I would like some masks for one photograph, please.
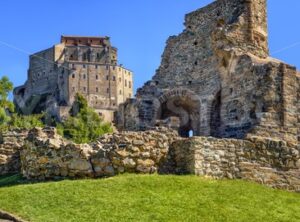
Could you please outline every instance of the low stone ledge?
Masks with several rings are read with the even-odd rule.
[[[128,132],[109,134],[103,136],[93,143],[89,144],[75,144],[64,139],[57,134],[54,128],[40,129],[37,128],[30,131],[26,142],[21,151],[22,174],[28,179],[36,179],[40,180],[64,177],[79,178],[112,176],[121,173],[129,172],[138,173],[153,173],[157,172],[167,155],[170,144],[174,141],[179,139],[177,133],[171,130],[164,128],[159,128],[155,131],[137,132]]]
[[[170,173],[187,173],[205,176],[209,176],[218,179],[223,178],[236,179],[244,179],[257,182],[271,187],[300,192],[300,147],[296,145],[290,145],[283,141],[269,138],[257,137],[250,138],[247,140],[225,139],[220,139],[209,137],[194,137],[192,138],[174,142],[171,147],[169,153],[169,160],[172,164]]]

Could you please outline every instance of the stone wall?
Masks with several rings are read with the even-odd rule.
[[[78,145],[65,140],[55,133],[55,129],[51,128],[42,129],[34,129],[30,131],[25,145],[21,151],[22,174],[28,179],[40,179],[38,180],[68,177],[96,177],[111,176],[120,173],[128,172],[137,173],[155,173],[164,161],[171,143],[177,139],[177,133],[164,128],[160,128],[155,131],[150,131],[137,133],[133,132],[125,132],[121,134],[116,133],[107,135],[101,138],[97,142],[90,144],[84,144]]]
[[[66,140],[57,134],[55,128],[36,129],[30,130],[24,144],[24,138],[27,134],[23,132],[11,133],[1,137],[0,154],[1,159],[0,174],[21,172],[26,179],[37,180],[47,180],[63,178],[90,178],[112,176],[123,173],[193,174],[212,177],[216,179],[245,179],[277,188],[300,192],[300,145],[265,137],[250,137],[246,140],[228,139],[219,139],[211,137],[194,137],[186,139],[179,137],[176,131],[163,127],[159,127],[154,130],[139,132],[124,132],[105,135],[92,144],[76,144]]]
[[[24,145],[24,141],[27,136],[27,131],[19,130],[21,131],[17,131],[2,133],[0,133],[0,176],[8,174],[19,173],[20,171],[20,151],[19,153],[20,148]]]
[[[300,192],[300,146],[295,146],[282,141],[268,138],[258,137],[253,137],[248,140],[224,139],[218,139],[210,137],[194,137],[194,138],[177,141],[172,144],[169,154],[168,160],[169,162],[168,169],[171,169],[170,173],[184,174],[186,173],[204,176],[209,176],[215,178],[244,179],[257,182],[263,184],[276,188],[292,190]]]

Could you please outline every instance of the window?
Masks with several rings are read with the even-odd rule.
[[[74,69],[75,68],[75,64],[72,64],[72,68]]]
[[[113,66],[113,70],[115,70],[115,66]]]
[[[86,79],[86,74],[84,74],[83,77],[83,79]]]
[[[96,92],[99,92],[98,86],[96,89]]]
[[[96,80],[98,80],[98,75],[96,75]]]
[[[122,80],[120,76],[119,81],[120,83]]]
[[[114,75],[113,77],[113,81],[116,81],[116,77]]]
[[[83,65],[83,68],[86,68],[86,65]]]
[[[131,82],[130,80],[129,82],[129,88],[131,88],[132,87]]]
[[[72,78],[74,79],[75,78],[75,74],[72,74]]]
[[[95,68],[98,69],[98,65],[95,65]]]
[[[107,88],[107,93],[109,93],[109,88]]]
[[[97,59],[100,59],[100,53],[97,53]]]
[[[108,64],[106,67],[106,70],[110,69],[109,68]]]
[[[109,76],[106,76],[106,80],[109,80]]]
[[[87,53],[84,53],[83,55],[83,59],[84,61],[87,60]]]
[[[127,80],[125,80],[125,87],[127,87]]]
[[[121,91],[120,89],[119,94],[122,95],[122,90]]]
[[[83,87],[83,91],[86,92],[86,87]]]

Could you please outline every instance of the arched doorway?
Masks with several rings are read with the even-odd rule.
[[[179,120],[179,124],[176,127],[180,136],[184,137],[190,137],[192,131],[192,136],[200,135],[199,129],[200,127],[200,101],[199,97],[192,92],[188,90],[184,89],[179,89],[177,90],[172,90],[167,92],[159,98],[159,105],[156,116],[158,120],[164,120],[177,118]]]

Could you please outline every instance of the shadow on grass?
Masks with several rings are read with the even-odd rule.
[[[0,188],[5,187],[15,186],[19,185],[32,184],[40,183],[55,182],[64,180],[63,178],[55,179],[50,181],[32,180],[28,180],[21,176],[23,175],[19,174],[14,174],[12,175],[8,175],[0,176]]]
[[[8,175],[0,176],[0,188],[3,187],[13,186],[17,185],[26,184],[30,183],[30,182],[26,180],[19,174],[16,174],[12,175]]]

